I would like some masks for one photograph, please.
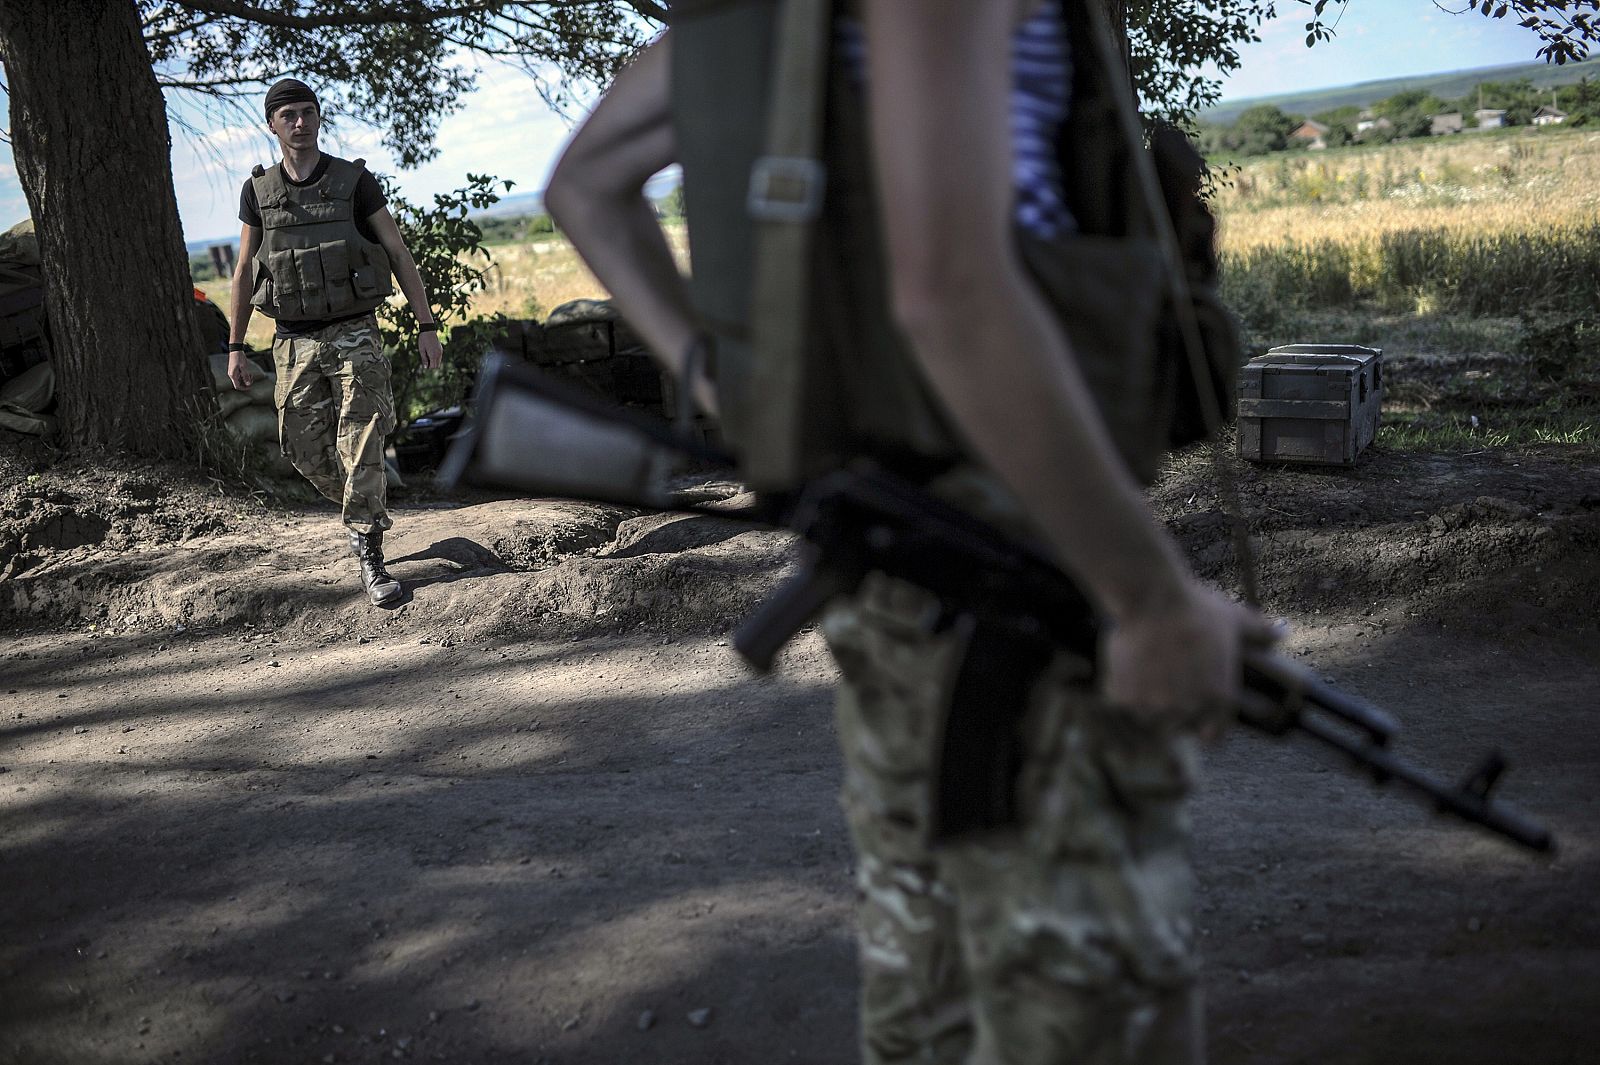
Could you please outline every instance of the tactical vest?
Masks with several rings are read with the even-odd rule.
[[[752,219],[753,179],[764,182],[775,71],[779,64],[783,0],[679,0],[671,22],[672,110],[683,183],[692,269],[690,289],[704,328],[714,338],[716,378],[725,439],[741,459],[745,479],[758,489],[785,490],[858,456],[869,456],[911,475],[930,476],[963,460],[966,452],[924,381],[892,316],[862,95],[840,63],[829,62],[822,123],[823,186],[809,256],[803,371],[775,389],[751,338],[760,312],[752,307],[759,222]],[[1195,379],[1180,351],[1159,249],[1147,213],[1137,209],[1128,140],[1122,133],[1104,57],[1091,47],[1083,0],[1065,0],[1073,69],[1072,99],[1058,148],[1066,199],[1080,232],[1045,242],[1020,229],[1015,236],[1024,262],[1069,335],[1073,352],[1118,449],[1135,475],[1148,482],[1168,447],[1205,435],[1194,409]],[[1216,300],[1211,219],[1197,195],[1201,163],[1182,137],[1159,144],[1169,211],[1184,243],[1186,272],[1206,343],[1206,383],[1226,409],[1239,357],[1235,328]]]
[[[270,317],[293,321],[348,317],[370,311],[383,303],[393,290],[389,262],[384,249],[361,234],[354,215],[354,193],[364,169],[364,160],[348,161],[330,156],[323,178],[305,187],[295,186],[287,180],[281,163],[268,168],[257,165],[251,173],[264,234],[254,262],[254,289],[250,303]]]

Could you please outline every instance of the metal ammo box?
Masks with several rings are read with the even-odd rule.
[[[1382,392],[1382,349],[1340,344],[1296,344],[1274,348],[1242,366],[1238,388],[1238,443],[1241,456],[1253,461],[1351,465],[1377,434]]]

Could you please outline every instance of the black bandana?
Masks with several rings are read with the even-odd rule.
[[[289,77],[275,82],[267,91],[265,102],[266,119],[270,122],[275,109],[290,103],[307,102],[318,103],[317,98],[314,92],[301,81]]]

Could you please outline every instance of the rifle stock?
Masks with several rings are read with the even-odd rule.
[[[496,354],[486,359],[479,373],[472,403],[474,418],[456,437],[437,475],[441,486],[449,488],[463,483],[513,489],[545,496],[582,498],[652,509],[670,509],[675,505],[667,485],[669,472],[686,458],[708,464],[732,466],[732,457],[676,435],[667,424],[614,406],[506,355]]]

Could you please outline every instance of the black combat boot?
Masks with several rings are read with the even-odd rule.
[[[349,540],[352,551],[360,563],[361,579],[371,602],[377,606],[389,605],[400,598],[402,591],[401,584],[387,572],[382,551],[382,530],[375,529],[370,533],[365,534],[355,530],[349,531]]]

